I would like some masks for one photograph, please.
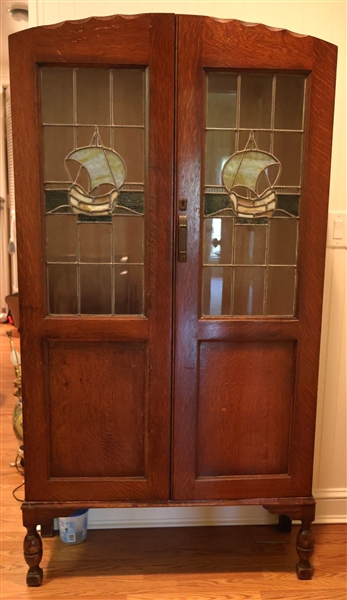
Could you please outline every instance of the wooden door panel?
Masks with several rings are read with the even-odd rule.
[[[125,17],[119,16],[37,28],[22,32],[10,40],[12,102],[18,238],[20,302],[22,320],[24,425],[26,453],[26,500],[123,500],[144,501],[168,499],[170,478],[172,243],[172,193],[174,110],[174,15],[146,15]],[[144,191],[144,217],[140,218],[141,226],[130,229],[145,231],[143,258],[139,257],[142,246],[140,242],[124,250],[124,238],[118,237],[122,214],[116,224],[113,214],[106,217],[107,224],[100,227],[104,235],[108,226],[108,241],[99,246],[95,237],[96,223],[88,228],[79,216],[70,215],[72,229],[77,225],[79,233],[69,241],[70,224],[63,233],[67,242],[57,244],[59,224],[47,207],[47,180],[54,196],[56,173],[58,182],[66,179],[63,162],[66,152],[89,144],[95,125],[100,125],[100,135],[105,148],[113,140],[128,153],[129,178],[139,174]],[[137,112],[128,112],[126,101],[120,122],[115,118],[118,101],[116,81],[122,80],[129,94],[128,78],[122,72],[142,71],[145,84],[143,122],[138,130]],[[120,298],[113,283],[117,273],[130,280],[130,269],[120,269],[122,254],[143,274],[145,283],[140,310],[133,308],[123,315],[124,286],[119,286]],[[69,292],[74,302],[56,304],[48,292],[47,271],[55,272],[57,259],[63,265],[58,275],[73,271],[76,286]],[[84,80],[88,76],[102,85],[107,70],[110,74],[109,110],[95,123],[89,109],[93,98]],[[59,80],[62,87],[70,77],[69,97],[73,98],[74,110],[67,108],[66,96],[52,119],[51,103],[58,92],[50,90],[50,69],[65,70]],[[57,139],[59,164],[56,170],[51,135]],[[95,110],[99,115],[102,96],[99,87],[95,95]],[[132,130],[134,147],[130,154],[125,132]],[[127,179],[129,203],[134,180]],[[64,298],[64,279],[56,292]],[[69,145],[59,141],[59,126]],[[94,239],[90,252],[85,253],[89,237]],[[65,246],[70,255],[66,260],[60,258]],[[97,274],[100,285],[93,285],[92,272]],[[140,153],[146,166],[136,165]],[[79,105],[85,94],[89,100],[85,106]],[[65,305],[72,314],[48,314],[66,311]],[[89,265],[103,263],[100,270]],[[86,305],[82,296],[90,296]]]
[[[264,343],[234,342],[202,342],[200,346],[199,358],[197,451],[198,460],[197,477],[218,476],[284,474],[288,473],[289,436],[291,427],[292,397],[292,379],[294,367],[294,346],[293,342]]]
[[[146,478],[146,461],[144,440],[148,437],[147,426],[147,398],[145,384],[146,362],[146,344],[108,343],[91,342],[77,343],[52,343],[48,346],[46,371],[48,375],[49,420],[50,426],[50,476],[55,478],[64,477],[139,477]]]
[[[173,493],[174,500],[280,497],[311,495],[311,488],[320,327],[324,270],[325,239],[336,61],[336,47],[323,41],[257,25],[251,27],[239,22],[200,17],[179,16],[178,20],[177,171],[177,198],[187,198],[187,261],[176,266],[175,335],[175,365]],[[276,234],[282,227],[279,214],[278,226],[270,227],[266,243],[263,235],[258,236],[255,271],[245,251],[232,253],[232,244],[238,239],[242,220],[237,220],[230,204],[226,218],[234,219],[234,227],[222,227],[211,243],[215,249],[220,244],[220,253],[207,251],[203,241],[214,217],[219,217],[213,195],[218,192],[225,199],[229,190],[222,188],[223,180],[214,165],[206,167],[215,147],[221,169],[233,152],[232,136],[236,130],[235,149],[244,150],[250,127],[263,129],[262,150],[271,151],[271,135],[274,139],[273,149],[281,153],[282,134],[277,136],[275,116],[260,115],[268,124],[248,126],[237,114],[244,77],[259,79],[259,72],[269,79],[288,73],[305,79],[303,135],[303,165],[301,179],[300,211],[292,214],[299,222],[297,256],[292,224],[287,231],[287,251],[275,254],[270,247],[269,260],[264,260],[269,242],[278,246],[282,236]],[[207,96],[209,73],[220,75],[221,86],[229,72],[232,80],[211,121]],[[257,306],[247,313],[249,297],[245,291],[246,278],[254,282]],[[228,359],[234,347],[250,349],[250,363],[244,359],[242,351],[236,352],[236,368]],[[211,300],[213,275],[219,303],[217,312]],[[241,291],[240,303],[230,298],[236,283]],[[221,113],[227,106],[229,113],[227,125],[221,125]],[[282,181],[294,177],[292,170],[285,168]],[[264,406],[256,403],[265,396],[268,388],[270,393]],[[279,293],[281,307],[276,314],[274,304]],[[273,372],[264,358],[272,356]],[[212,194],[207,212],[205,194]],[[265,218],[257,223],[263,228],[269,226]],[[229,430],[238,435],[234,445]],[[264,426],[263,409],[270,419]],[[224,237],[232,229],[231,243]],[[177,213],[182,214],[181,205],[177,202]],[[285,215],[286,205],[284,201],[281,216]],[[251,232],[253,224],[245,219]],[[250,101],[250,114],[255,105]],[[217,131],[223,126],[222,137]]]

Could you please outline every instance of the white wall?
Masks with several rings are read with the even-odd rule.
[[[339,52],[331,182],[330,210],[346,211],[346,183],[345,179],[346,163],[345,137],[346,127],[345,115],[346,59],[345,43],[346,31],[346,5],[344,1],[244,1],[240,2],[217,0],[163,0],[95,1],[75,0],[29,0],[29,20],[31,26],[53,23],[65,20],[115,14],[136,14],[144,12],[172,12],[178,14],[200,14],[223,18],[233,18],[251,22],[260,22],[270,26],[283,28],[324,39],[338,45]],[[317,500],[317,522],[339,522],[347,520],[346,423],[346,248],[335,249],[327,248],[327,259],[320,370],[314,481],[314,493]],[[194,524],[248,523],[253,522],[261,523],[272,522],[274,518],[259,507],[232,507],[208,508],[92,510],[90,527],[119,527]]]

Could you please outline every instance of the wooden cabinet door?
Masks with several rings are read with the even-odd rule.
[[[103,18],[32,29],[11,37],[10,44],[16,191],[23,370],[24,434],[27,501],[71,500],[135,501],[168,500],[170,475],[171,293],[172,186],[174,99],[174,15],[143,15]]]
[[[199,17],[178,17],[177,109],[177,183],[178,251],[185,262],[176,262],[175,328],[175,388],[173,422],[173,499],[178,500],[224,500],[242,498],[297,497],[311,495],[311,483],[328,195],[336,52],[336,47],[323,41],[257,25]],[[187,230],[187,248],[183,237]]]

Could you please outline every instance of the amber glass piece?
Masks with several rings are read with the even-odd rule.
[[[208,82],[207,105],[207,127],[216,128],[232,128],[236,127],[237,88],[237,75],[229,73],[217,72],[209,72],[207,78]]]
[[[232,267],[203,267],[202,300],[202,315],[213,316],[226,315],[230,314],[231,301]]]
[[[111,295],[111,265],[80,265],[80,283],[81,305],[81,314],[111,314],[112,310]]]
[[[144,218],[135,216],[125,217],[118,216],[113,218],[114,246],[114,261],[117,263],[143,263],[144,245]]]
[[[142,266],[127,265],[125,262],[123,265],[114,265],[115,281],[115,314],[143,314],[144,310],[143,303],[144,275],[144,270]]]
[[[44,166],[44,178],[45,182],[52,181],[62,182],[69,181],[69,176],[65,169],[65,158],[74,147],[74,142],[73,127],[54,127],[44,126],[43,129]]]
[[[271,110],[272,88],[272,75],[264,74],[249,74],[241,74],[241,85],[240,124],[241,128],[247,128],[251,129],[260,128],[266,129],[271,127]]]
[[[110,109],[110,75],[108,69],[78,68],[76,72],[77,113],[77,124],[104,125],[110,124],[111,120]]]
[[[206,149],[205,172],[205,185],[222,185],[222,170],[224,165],[235,150],[235,133],[230,131],[206,131]]]
[[[296,264],[297,229],[298,224],[296,219],[284,218],[275,218],[270,220],[269,251],[269,264],[284,264],[291,265]]]
[[[46,250],[46,257],[48,262],[75,262],[77,254],[77,217],[73,215],[64,215],[54,214],[46,216],[46,239],[47,243]]]
[[[264,283],[265,269],[261,267],[235,267],[234,294],[234,303],[233,314],[238,315],[263,315]]]
[[[113,121],[115,125],[133,125],[144,126],[144,100],[145,96],[144,91],[145,71],[136,69],[117,69],[112,71],[113,77]]]
[[[276,89],[275,112],[275,129],[302,129],[303,123],[303,112],[304,90],[305,77],[301,75],[276,75]]]
[[[113,148],[123,159],[127,167],[126,182],[144,183],[144,132],[142,129],[130,128],[115,128],[113,132],[114,137]]]
[[[234,219],[232,218],[206,218],[204,221],[204,264],[231,264],[232,258],[233,223]]]
[[[239,225],[235,227],[235,264],[265,264],[266,239],[266,233],[267,227],[259,225],[255,226],[247,225]]]
[[[103,223],[81,223],[79,226],[80,262],[105,263],[111,263],[112,234],[112,228],[111,224]]]
[[[69,68],[42,67],[41,71],[41,100],[42,122],[54,124],[56,123],[65,124],[73,124],[73,69]]]
[[[48,310],[49,314],[75,314],[78,312],[77,295],[77,267],[74,265],[64,265],[59,264],[55,265],[48,265],[48,290],[49,306]]]
[[[302,133],[284,132],[275,132],[274,137],[274,154],[281,164],[282,166],[282,170],[276,185],[289,186],[300,186],[301,175]]]
[[[267,296],[266,315],[282,316],[286,315],[291,317],[293,314],[294,295],[295,283],[295,267],[268,267],[268,274]]]

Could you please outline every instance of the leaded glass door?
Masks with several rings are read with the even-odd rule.
[[[319,239],[317,232],[325,229],[327,207],[326,182],[328,177],[331,134],[326,137],[332,112],[317,119],[315,107],[324,105],[325,78],[333,77],[333,70],[323,74],[318,66],[318,55],[326,51],[323,42],[294,36],[288,32],[270,30],[262,25],[251,27],[238,22],[183,16],[178,18],[177,181],[177,234],[176,295],[173,496],[175,500],[224,500],[242,498],[291,497],[311,494],[310,470],[313,456],[312,431],[316,399],[317,365],[311,357],[318,357],[324,257],[324,235]],[[310,159],[319,147],[320,161]]]
[[[20,261],[23,361],[23,386],[25,399],[26,500],[105,501],[131,501],[167,500],[169,496],[170,466],[171,301],[172,187],[174,100],[174,17],[170,15],[145,15],[129,18],[117,17],[29,30],[11,40],[13,116],[17,172],[16,183]]]

